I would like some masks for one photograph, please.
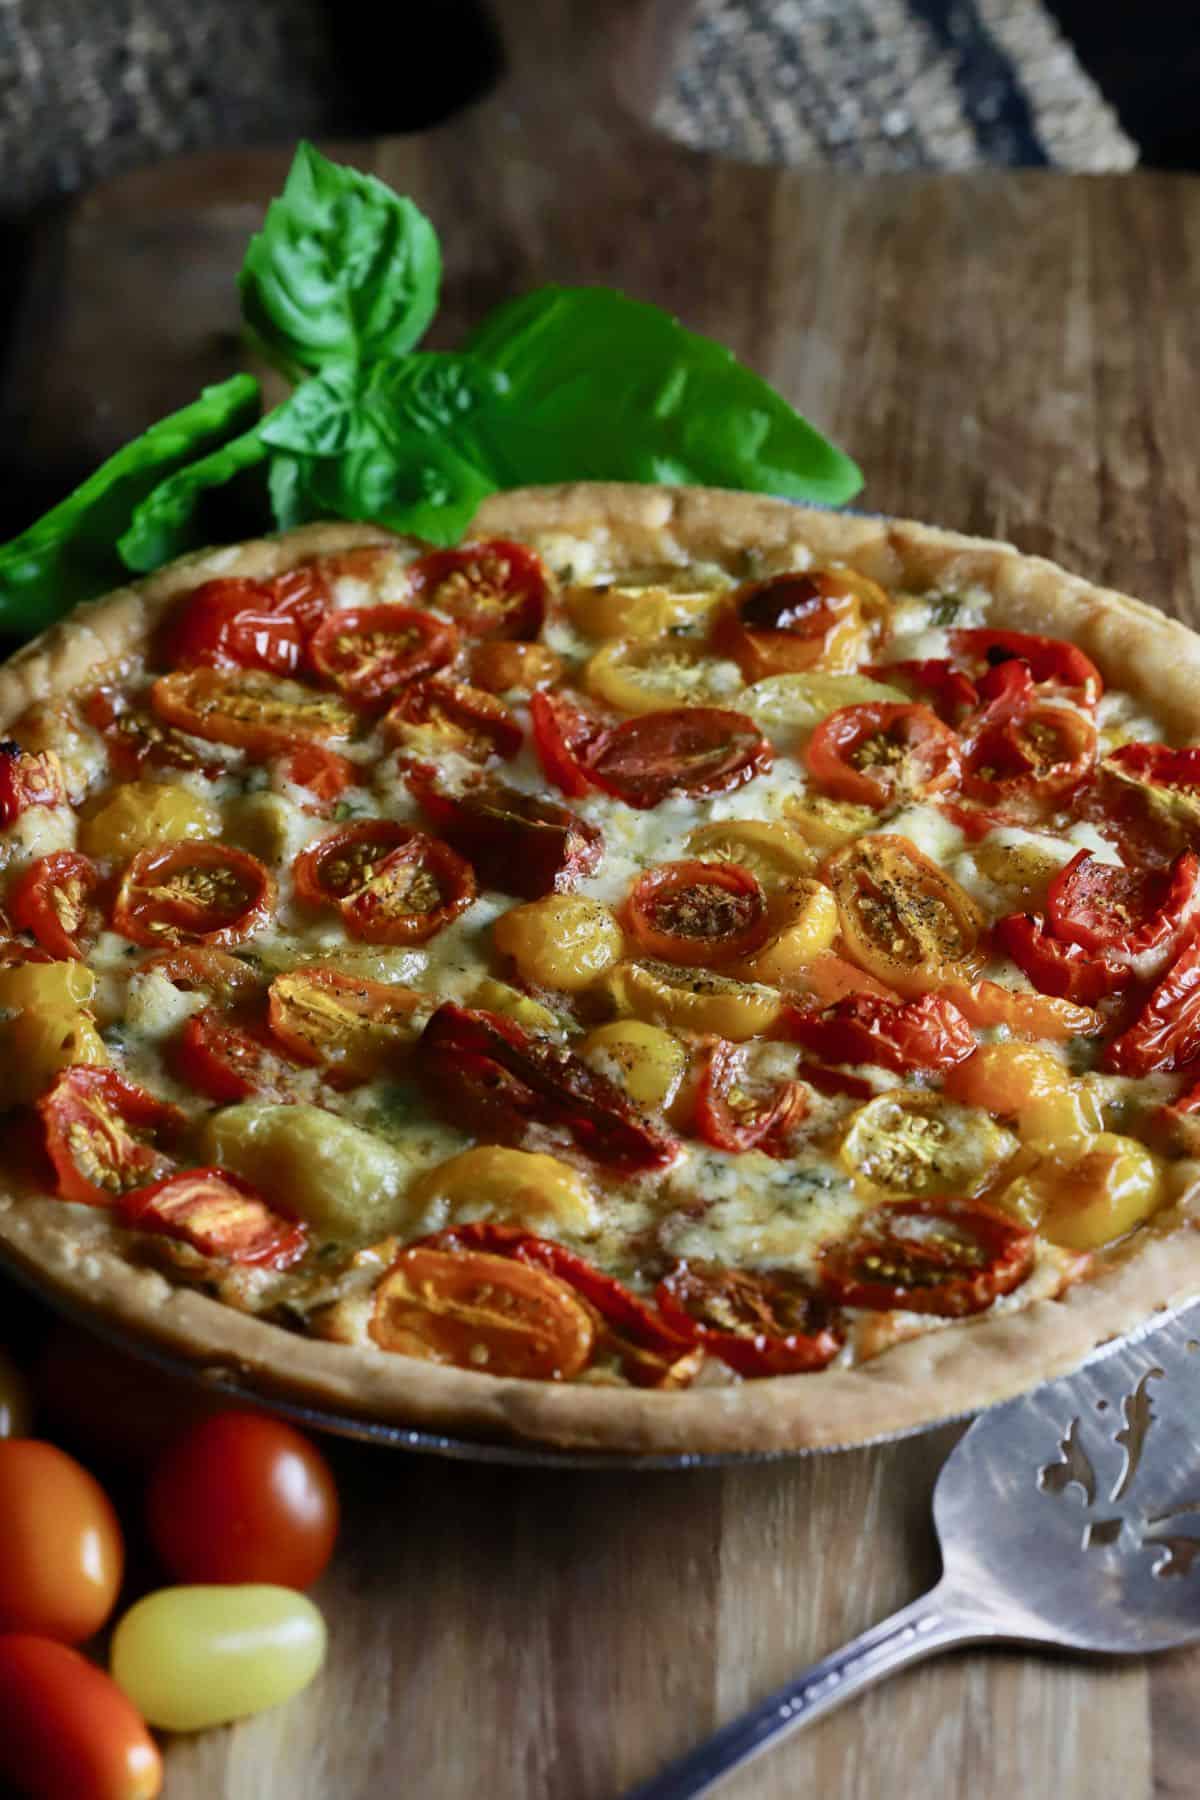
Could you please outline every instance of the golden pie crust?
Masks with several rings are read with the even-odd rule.
[[[363,1348],[321,1342],[253,1318],[126,1260],[106,1214],[27,1191],[0,1193],[0,1254],[54,1298],[134,1340],[155,1344],[215,1379],[233,1378],[262,1393],[368,1420],[487,1439],[635,1453],[746,1452],[859,1445],[980,1409],[1071,1369],[1097,1347],[1200,1291],[1200,1167],[1195,1184],[1168,1210],[1062,1297],[991,1313],[899,1343],[858,1367],[671,1392],[499,1378]],[[615,570],[674,557],[736,563],[751,545],[786,564],[789,548],[848,564],[891,588],[983,586],[990,594],[989,623],[1066,637],[1082,647],[1122,689],[1152,705],[1173,741],[1200,739],[1200,637],[1148,606],[1006,546],[909,522],[842,515],[733,492],[614,484],[576,484],[510,492],[485,501],[474,524],[477,535],[599,537]],[[150,578],[80,608],[0,667],[0,727],[9,727],[32,701],[64,696],[140,646],[174,596],[216,575],[271,576],[305,557],[393,539],[369,525],[328,524],[184,558]]]

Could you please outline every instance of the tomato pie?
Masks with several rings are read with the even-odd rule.
[[[1200,640],[1153,610],[997,543],[716,491],[587,485],[518,491],[486,502],[462,548],[439,551],[368,526],[326,525],[188,559],[76,612],[0,669],[0,1044],[6,1081],[0,1252],[63,1299],[130,1333],[267,1390],[380,1420],[605,1449],[736,1450],[861,1443],[991,1403],[1075,1364],[1099,1344],[1200,1288],[1200,746]]]

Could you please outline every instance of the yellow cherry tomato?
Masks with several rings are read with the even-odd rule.
[[[1127,1234],[1155,1213],[1165,1197],[1162,1166],[1158,1158],[1137,1140],[1101,1131],[1041,1150],[1034,1164],[995,1196],[998,1204],[1023,1222],[1035,1227],[1052,1243],[1078,1251],[1097,1249]]]
[[[689,570],[665,569],[629,575],[611,583],[569,587],[562,596],[568,613],[576,628],[587,636],[599,638],[656,638],[672,631],[703,628],[719,602],[722,589],[698,585]]]
[[[847,954],[857,965],[907,997],[937,989],[950,980],[969,980],[985,960],[979,942],[987,921],[974,899],[934,862],[898,833],[877,833],[842,847],[827,860],[824,872],[834,892]]]
[[[706,648],[690,641],[618,640],[597,651],[584,666],[582,684],[591,695],[620,711],[637,714],[685,705],[732,706],[743,685],[735,664],[714,657]]]
[[[784,809],[788,822],[816,849],[829,850],[841,847],[874,827],[879,817],[873,809],[810,792],[804,792],[785,800]]]
[[[768,894],[793,882],[796,877],[812,874],[816,864],[815,852],[800,833],[785,824],[751,819],[731,819],[709,823],[692,832],[687,841],[687,848],[701,860],[733,863],[749,870]]]
[[[0,1050],[7,1070],[7,1091],[10,1102],[29,1102],[44,1092],[62,1069],[78,1064],[105,1065],[111,1060],[87,1005],[95,990],[95,977],[82,962],[19,963],[0,969]]]
[[[678,1038],[660,1027],[634,1018],[612,1021],[589,1032],[580,1045],[580,1054],[599,1072],[616,1081],[638,1106],[662,1109],[669,1106],[677,1093],[688,1066],[688,1053]]]
[[[573,992],[585,990],[618,961],[623,951],[623,933],[612,912],[598,901],[571,894],[554,894],[514,907],[497,919],[493,928],[493,940],[500,953],[511,956],[522,978],[535,984]]]
[[[739,704],[769,735],[777,738],[782,734],[797,740],[807,737],[826,716],[845,706],[870,702],[905,703],[908,697],[898,688],[855,673],[821,673],[786,673],[768,677],[752,683],[743,692]]]
[[[562,1028],[554,1013],[528,995],[504,982],[489,977],[481,981],[474,990],[468,1003],[471,1007],[486,1010],[510,1018],[530,1030],[537,1032],[560,1033]]]
[[[772,896],[768,907],[773,933],[762,948],[738,966],[737,973],[747,980],[782,987],[790,985],[806,968],[831,947],[838,931],[839,919],[837,904],[829,888],[811,877],[800,877]]]
[[[47,1012],[74,1012],[88,1004],[95,992],[95,977],[83,963],[65,960],[44,963],[22,962],[0,968],[0,1011],[14,1013],[31,1008]]]
[[[993,832],[976,845],[971,853],[976,866],[987,879],[1004,891],[1007,901],[1013,911],[1032,911],[1043,905],[1049,884],[1061,866],[1061,861],[1039,844],[1009,840],[1005,832]]]
[[[536,1227],[552,1223],[574,1232],[587,1232],[597,1225],[596,1201],[581,1174],[551,1155],[492,1145],[469,1148],[423,1173],[410,1189],[409,1200],[424,1220],[423,1231],[482,1219],[513,1220]]]
[[[1075,1079],[1052,1052],[1041,1046],[1017,1040],[983,1045],[971,1057],[945,1073],[943,1091],[957,1100],[1015,1121],[1024,1139],[1061,1140],[1103,1130],[1103,1117],[1096,1093]]]
[[[142,780],[125,783],[115,789],[92,815],[80,822],[79,845],[90,856],[126,862],[140,851],[183,840],[217,838],[221,830],[221,816],[213,805],[182,786]]]
[[[25,1437],[28,1433],[32,1416],[32,1405],[27,1384],[21,1372],[6,1354],[0,1349],[0,1439]]]
[[[1018,1138],[993,1122],[985,1111],[958,1104],[935,1092],[893,1090],[866,1103],[852,1115],[840,1148],[840,1159],[863,1191],[881,1200],[940,1195],[971,1196],[980,1190],[993,1170],[1018,1149]]]
[[[767,1032],[779,1019],[784,1003],[781,994],[772,988],[737,981],[705,969],[649,961],[620,963],[605,977],[605,987],[620,1018],[632,1017],[667,1028],[717,1035],[739,1043]]]
[[[264,1584],[166,1587],[139,1600],[122,1618],[113,1636],[110,1667],[116,1683],[150,1724],[171,1731],[197,1731],[246,1717],[290,1699],[312,1681],[326,1656],[326,1633],[323,1618],[309,1599],[292,1589]]]

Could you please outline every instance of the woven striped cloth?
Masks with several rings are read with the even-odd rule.
[[[700,0],[657,115],[660,127],[688,144],[759,161],[831,163],[858,169],[961,168],[988,162],[1099,170],[1131,167],[1137,154],[1039,0]],[[422,121],[404,116],[412,78],[395,56],[395,82],[364,94],[344,56],[346,14],[340,42],[329,0],[0,0],[0,212],[11,213],[158,155],[221,144],[282,142],[306,132],[398,130]],[[463,19],[475,16],[467,0],[433,0]]]

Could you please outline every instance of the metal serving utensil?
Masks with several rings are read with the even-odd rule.
[[[1109,1654],[1147,1654],[1200,1640],[1200,1449],[1200,1303],[1192,1303],[1158,1328],[1105,1349],[1074,1374],[979,1416],[942,1467],[933,1496],[933,1514],[944,1574],[934,1589],[804,1672],[627,1796],[624,1800],[686,1800],[707,1793],[733,1769],[895,1670],[957,1644],[1006,1641]]]

